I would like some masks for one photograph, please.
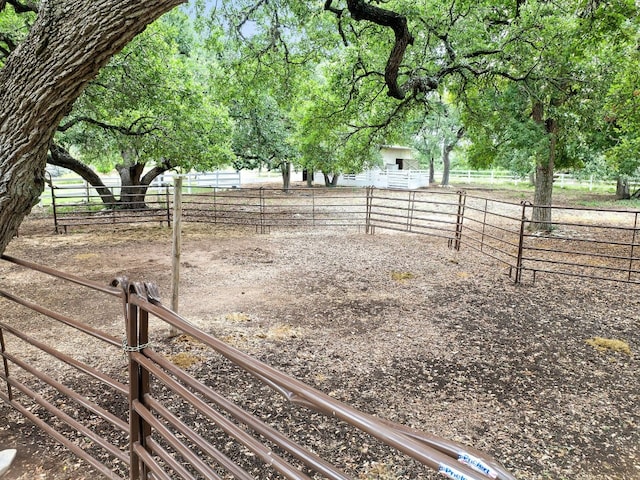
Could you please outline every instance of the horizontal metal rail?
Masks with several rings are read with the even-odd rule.
[[[459,444],[435,437],[415,435],[407,435],[403,429],[396,428],[388,422],[383,422],[340,402],[260,362],[198,329],[154,300],[158,296],[153,292],[149,295],[150,301],[135,294],[129,299],[130,303],[183,332],[194,337],[278,392],[295,405],[302,406],[339,419],[374,437],[432,469],[443,471],[455,472],[471,480],[491,478],[508,479],[514,478],[492,458],[475,450],[471,450]],[[185,387],[179,386],[147,356],[157,358],[148,347],[132,354],[132,360],[145,368],[151,375],[160,377],[161,381],[177,391],[191,402],[200,404],[198,409],[207,410],[206,404],[202,405]],[[291,478],[302,478],[297,470],[289,472],[287,464],[283,464],[271,454],[263,451],[248,438],[247,439],[243,430],[237,433],[244,444],[248,446],[258,455],[277,464],[277,470]],[[487,476],[459,462],[464,456],[476,459],[492,473]],[[180,380],[190,387],[197,388],[190,380],[181,374]],[[223,429],[232,434],[236,429],[221,421]],[[219,421],[215,414],[210,412],[212,417]],[[164,363],[164,367],[176,369]]]
[[[561,235],[540,235],[528,231],[534,205],[526,204],[522,217],[523,203],[494,200],[459,192],[425,190],[332,188],[293,188],[286,192],[278,189],[264,188],[210,188],[183,195],[183,217],[186,222],[255,227],[258,233],[267,233],[272,228],[300,228],[363,227],[372,234],[377,229],[426,235],[446,239],[453,248],[459,249],[461,245],[473,245],[478,251],[498,257],[518,272],[536,268],[531,263],[532,252],[552,260],[559,255],[579,255],[572,250],[588,252],[591,245],[601,260],[614,264],[627,255],[608,251],[615,247],[627,248],[629,262],[635,262],[640,241],[638,230],[637,212],[618,209],[597,209],[582,207],[539,206],[552,211],[552,228],[568,233]],[[594,212],[607,213],[604,223],[580,220],[582,216]],[[588,228],[591,238],[583,238],[574,231]],[[545,248],[535,243],[542,240],[558,243]],[[121,217],[122,222],[138,221],[136,217]],[[627,280],[635,273],[630,266],[627,273]],[[511,252],[507,245],[516,246],[517,253]],[[120,220],[103,220],[106,223],[119,223]],[[584,274],[588,278],[592,273],[585,269]],[[166,200],[167,208],[171,209],[170,200]],[[158,215],[157,220],[164,221],[163,215]],[[170,211],[166,220],[169,225],[171,215]],[[576,269],[583,262],[575,261]],[[568,246],[582,244],[582,248]],[[615,281],[625,281],[617,276]]]
[[[126,405],[129,387],[89,363],[59,350],[46,338],[39,339],[20,328],[19,322],[12,322],[6,318],[0,319],[0,338],[2,363],[0,378],[6,386],[6,392],[0,391],[0,398],[6,402],[106,477],[115,479],[123,478],[113,469],[125,470],[129,464],[129,455],[120,448],[126,444],[129,431],[129,423],[100,403],[100,397],[113,395]],[[74,318],[20,297],[4,288],[0,288],[0,297],[25,309],[43,316],[42,322],[72,330],[75,335],[88,336],[99,350],[102,345],[116,354],[122,351],[122,343],[116,337],[93,326],[84,320]],[[92,302],[88,290],[106,295],[107,299],[121,305],[125,297],[121,289],[87,280],[27,261],[4,255],[0,258],[8,265],[38,272],[50,277],[50,283],[57,286],[65,282],[83,289],[83,297]],[[43,368],[31,364],[12,350],[19,346],[26,347],[27,351],[35,351],[47,367]],[[64,378],[56,378],[49,371],[49,365],[54,372],[61,366],[65,368]],[[97,388],[101,394],[97,400],[90,400],[89,388]],[[66,382],[77,377],[82,379],[81,383],[73,386]],[[88,440],[81,447],[76,443],[79,437]]]
[[[100,284],[100,283],[85,279],[75,275],[67,273],[48,267],[36,264],[36,263],[28,261],[4,254],[0,258],[0,259],[25,268],[45,274],[58,279],[67,281],[93,290],[124,299],[124,295],[121,290],[112,286]]]
[[[112,469],[96,459],[57,430],[51,426],[37,415],[32,413],[30,409],[26,408],[20,403],[12,399],[7,395],[0,391],[0,398],[6,403],[11,406],[43,431],[68,449],[79,458],[85,461],[108,479],[118,480],[125,480],[125,478],[115,473]]]

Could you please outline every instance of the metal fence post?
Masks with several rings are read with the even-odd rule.
[[[483,220],[481,238],[480,248],[480,252],[483,252],[484,242],[486,229],[486,225],[488,206],[488,199],[485,199],[485,202],[483,216]]]
[[[0,326],[0,350],[2,354],[4,370],[7,388],[7,397],[9,401],[13,400],[12,390],[11,386],[9,382],[9,372],[8,361],[4,355],[6,351],[6,347],[4,337],[3,330]]]
[[[412,227],[412,223],[415,206],[415,191],[410,191],[409,194],[408,204],[407,211],[407,223],[406,230],[411,233]]]
[[[148,341],[148,313],[131,303],[129,296],[142,286],[124,282],[123,287],[125,291],[125,308],[126,342],[123,349],[128,353],[129,363],[128,371],[129,377],[129,428],[130,480],[147,480],[147,469],[136,452],[136,444],[145,449],[146,440],[150,433],[149,427],[144,420],[136,411],[134,402],[143,402],[145,394],[149,392],[149,374],[134,360],[133,355],[145,347]]]
[[[170,188],[169,184],[164,186],[165,190],[166,209],[167,219],[167,224],[168,228],[171,228],[171,209],[170,192]]]
[[[55,188],[53,184],[53,179],[49,174],[49,183],[51,191],[52,206],[54,221],[55,230],[56,234],[60,233],[58,224],[57,211],[56,199],[55,192]]]
[[[214,219],[213,223],[216,224],[217,224],[217,198],[218,200],[217,193],[218,190],[215,186],[213,189],[213,209]]]
[[[260,187],[260,198],[259,196],[260,204],[260,233],[263,234],[265,233],[265,204],[264,187]]]
[[[522,213],[520,225],[519,237],[518,250],[515,269],[515,276],[514,283],[519,284],[522,280],[523,259],[524,239],[524,232],[526,220],[526,211],[527,207],[533,205],[527,201],[522,201]]]
[[[315,199],[315,190],[313,189],[311,189],[312,205],[312,226],[315,226],[316,224],[316,218]]]
[[[631,282],[631,276],[633,267],[635,248],[636,239],[637,235],[638,223],[638,212],[636,212],[635,215],[634,225],[632,239],[631,244],[631,248],[629,261],[629,265],[628,276],[627,280]]]

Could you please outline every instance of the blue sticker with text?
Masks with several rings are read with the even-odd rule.
[[[461,472],[447,465],[441,464],[439,466],[439,472],[455,480],[473,480]]]
[[[496,471],[485,463],[484,461],[474,456],[470,455],[466,453],[459,453],[458,459],[460,462],[465,464],[477,471],[485,475],[495,479],[498,475]]]

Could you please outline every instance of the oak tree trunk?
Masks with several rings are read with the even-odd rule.
[[[291,170],[291,163],[289,162],[282,162],[280,166],[281,170],[282,177],[283,183],[283,190],[284,192],[288,192],[290,188]]]
[[[0,73],[0,83],[3,87],[0,91],[0,253],[3,252],[24,218],[38,201],[44,187],[44,175],[47,153],[56,128],[90,80],[94,78],[102,66],[150,23],[167,11],[186,0],[52,0],[42,3],[36,20],[25,40],[10,55]]]
[[[441,182],[441,186],[448,186],[450,179],[450,156],[451,150],[447,144],[443,144],[442,154],[443,168],[443,172]]]
[[[629,178],[622,175],[618,177],[616,187],[616,198],[620,200],[626,199],[630,199],[631,197],[630,185]]]
[[[544,119],[544,106],[539,102],[535,102],[532,111],[532,118],[539,124],[544,125],[545,131],[549,137],[549,143],[548,158],[537,160],[535,175],[534,208],[533,206],[532,219],[529,228],[535,231],[551,231],[553,227],[552,220],[552,211],[551,206],[552,202],[553,182],[559,125],[556,119]]]
[[[334,174],[323,172],[324,184],[325,182],[325,187],[336,187],[338,183],[339,178],[339,174],[335,173]]]
[[[446,141],[443,141],[442,153],[443,169],[443,174],[441,184],[443,186],[448,186],[450,179],[450,155],[453,150],[463,136],[465,131],[463,127],[458,129],[458,130],[454,139],[450,143],[446,143]]]
[[[429,167],[429,183],[430,185],[434,183],[435,183],[435,171],[434,158],[430,156]]]

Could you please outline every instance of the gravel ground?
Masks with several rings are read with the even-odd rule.
[[[353,230],[319,231],[274,231],[269,235],[256,235],[252,230],[185,226],[180,312],[196,325],[259,359],[369,413],[470,445],[497,457],[518,479],[632,480],[640,478],[638,355],[639,300],[637,286],[540,275],[534,284],[514,285],[500,265],[472,251],[450,251],[443,239],[378,232],[373,237]],[[162,330],[155,331],[157,349],[170,356],[187,351],[198,359],[189,369],[200,378],[219,387],[252,410],[273,416],[273,420],[360,479],[437,478],[332,421],[293,413],[284,401],[239,377],[233,368],[198,346],[180,340],[162,341]],[[169,292],[170,234],[165,230],[147,226],[52,236],[50,224],[33,218],[6,252],[104,282],[120,274],[157,281],[162,291]],[[0,405],[0,446],[17,446],[21,451],[19,463],[3,480],[95,478],[95,474],[5,405]],[[83,314],[82,303],[46,286],[42,279],[1,267],[0,280],[19,290],[28,284],[28,290]],[[34,333],[56,338],[54,330],[12,310],[3,299],[4,318],[22,325]],[[594,347],[588,342],[597,337],[627,342],[630,352]],[[95,354],[107,364],[115,362],[81,343],[72,346],[78,354]],[[121,326],[108,315],[97,326],[121,335]],[[121,410],[123,404],[103,398],[108,406]],[[268,476],[256,469],[256,479]],[[73,342],[60,334],[59,342]]]

